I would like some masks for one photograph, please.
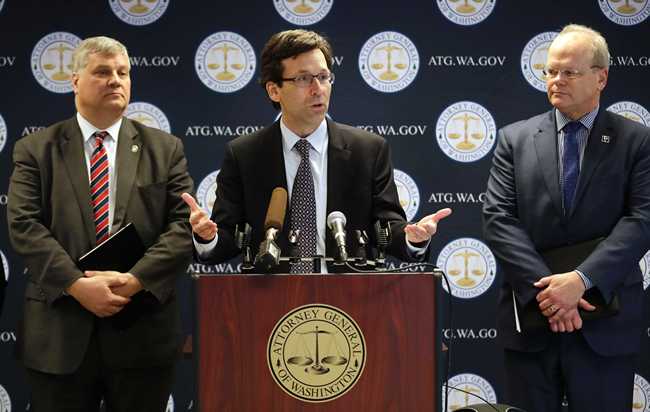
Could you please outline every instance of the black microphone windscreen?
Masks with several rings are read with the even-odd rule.
[[[281,232],[286,212],[288,195],[286,189],[277,186],[272,192],[264,224],[264,230],[266,231],[270,228],[274,228]]]

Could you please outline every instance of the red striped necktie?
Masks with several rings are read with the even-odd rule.
[[[107,132],[103,131],[94,133],[95,143],[95,148],[92,154],[90,163],[91,175],[90,182],[91,202],[93,209],[97,244],[101,243],[107,239],[109,235],[109,166],[107,153],[103,143],[108,134]]]

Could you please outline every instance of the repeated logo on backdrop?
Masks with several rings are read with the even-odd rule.
[[[147,126],[159,129],[171,134],[171,128],[167,117],[159,108],[152,104],[145,102],[134,102],[129,104],[125,112],[125,116],[131,119],[139,122]]]
[[[6,143],[7,139],[7,130],[6,123],[1,114],[0,116],[0,153],[1,153]]]
[[[552,42],[558,33],[556,32],[545,32],[537,35],[530,39],[524,48],[521,57],[521,70],[523,75],[529,84],[539,91],[546,92],[546,83],[542,71],[546,63],[549,48]]]
[[[407,221],[411,221],[415,216],[419,208],[420,200],[420,193],[417,185],[411,176],[400,170],[394,168],[394,180],[396,185],[400,203],[405,212]]]
[[[156,21],[164,14],[169,4],[169,0],[109,0],[110,7],[114,14],[121,20],[129,25],[140,26],[147,25]]]
[[[633,397],[633,401],[632,410],[635,412],[650,412],[650,385],[646,379],[640,375],[635,374],[634,382]]]
[[[619,0],[599,0],[598,2],[601,10],[606,17],[615,23],[620,25],[629,26],[638,24],[646,20],[650,14],[650,0],[635,0],[631,1],[627,0],[623,1]]]
[[[0,386],[0,412],[11,412],[11,401],[8,393],[5,388],[1,385]]]
[[[333,0],[273,0],[275,8],[279,15],[287,21],[295,25],[304,26],[315,24],[325,18],[330,11],[333,5]]]
[[[483,403],[480,398],[484,399],[491,403],[497,403],[496,393],[491,384],[485,379],[478,375],[470,373],[457,374],[448,380],[448,392],[443,384],[442,391],[442,403],[441,408],[444,408],[446,395],[449,395],[446,412],[451,412],[472,404]],[[453,389],[457,388],[463,391]]]
[[[493,253],[483,242],[472,238],[459,238],[447,244],[438,255],[436,265],[443,270],[447,277],[454,297],[469,299],[478,297],[488,290],[494,281],[496,272],[496,262]],[[443,289],[449,293],[446,282],[443,282]]]
[[[256,66],[256,58],[252,45],[243,37],[233,32],[223,31],[212,34],[204,39],[199,46],[195,55],[195,69],[201,81],[209,88],[220,93],[230,93],[238,91],[247,85],[254,75]]]
[[[607,110],[614,113],[621,115],[629,119],[645,125],[646,127],[650,127],[650,112],[642,106],[636,103],[628,101],[622,101],[613,104],[608,107]]]
[[[9,279],[9,270],[10,270],[9,266],[8,261],[5,255],[1,250],[0,252],[0,263],[2,266],[4,270],[5,276],[5,280],[8,281]]]
[[[212,172],[202,179],[200,183],[196,192],[197,201],[200,206],[210,215],[212,211],[213,206],[216,199],[216,194],[217,184],[216,179],[220,171],[220,169]]]
[[[53,32],[45,36],[38,41],[33,50],[31,56],[31,66],[32,72],[38,83],[46,89],[52,92],[59,93],[68,93],[72,91],[72,54],[74,50],[81,41],[80,38],[73,34],[65,32]]]
[[[364,80],[375,90],[386,93],[391,93],[401,91],[412,83],[418,73],[419,65],[419,53],[412,41],[401,33],[389,31],[385,31],[374,35],[364,43],[359,56],[359,70]]]
[[[494,145],[496,132],[496,125],[492,115],[486,108],[477,103],[469,101],[461,101],[448,106],[439,117],[436,124],[436,141],[441,150],[449,157],[459,162],[475,162],[488,154]]]
[[[449,20],[456,24],[466,26],[480,23],[490,16],[494,8],[497,0],[465,0],[464,2],[460,2],[457,0],[437,0],[436,3],[443,15]]]

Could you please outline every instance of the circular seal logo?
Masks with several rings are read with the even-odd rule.
[[[366,349],[365,340],[361,330],[352,317],[336,307],[323,304],[310,304],[293,309],[278,321],[270,335],[267,347],[269,369],[276,383],[290,396],[305,402],[327,402],[340,397],[354,386],[362,374],[366,359]]]
[[[220,169],[210,173],[203,179],[199,185],[196,193],[197,201],[202,208],[210,215],[216,199],[216,194],[217,184],[216,179],[220,171]]]
[[[467,26],[480,23],[486,19],[493,11],[497,0],[488,1],[480,0],[473,0],[459,3],[458,0],[438,0],[436,3],[443,15],[449,20],[456,24]]]
[[[394,169],[394,180],[396,185],[400,203],[405,212],[407,221],[412,221],[418,210],[420,202],[420,194],[416,183],[409,175],[400,170]]]
[[[648,251],[639,262],[639,265],[644,279],[643,284],[644,290],[647,289],[650,284],[650,251]]]
[[[640,105],[636,103],[628,101],[622,101],[613,104],[608,107],[607,110],[612,112],[623,116],[629,119],[645,125],[646,127],[650,127],[650,112]]]
[[[11,412],[11,401],[8,393],[1,384],[0,387],[0,412]]]
[[[386,93],[398,92],[410,85],[417,75],[419,67],[419,54],[414,44],[410,39],[398,32],[386,31],[374,35],[364,44],[359,55],[359,70],[364,80],[375,90]]]
[[[478,103],[467,101],[461,101],[448,106],[439,117],[436,124],[436,140],[440,148],[448,157],[459,162],[473,162],[479,160],[489,153],[495,143],[496,131],[496,125],[494,119],[489,111]]]
[[[4,270],[5,277],[5,281],[7,281],[8,283],[9,277],[9,266],[8,261],[6,257],[2,251],[0,251],[0,259],[2,266]]]
[[[608,19],[617,24],[627,26],[636,25],[646,20],[650,14],[650,1],[646,0],[638,0],[621,2],[620,0],[599,0],[599,5],[602,12]]]
[[[495,258],[490,249],[481,241],[471,238],[460,238],[447,244],[440,253],[436,263],[446,274],[452,290],[452,295],[459,298],[468,299],[477,297],[487,291],[494,281],[496,270],[496,263]],[[446,282],[443,282],[443,289],[448,292]]]
[[[331,9],[333,4],[333,0],[302,0],[300,3],[295,0],[274,0],[274,5],[276,10],[280,15],[283,18],[294,25],[305,26],[314,24],[324,19]]]
[[[115,15],[121,20],[129,25],[140,26],[146,25],[157,21],[165,12],[169,4],[169,0],[109,0],[110,7]]]
[[[633,411],[646,412],[650,412],[650,385],[646,379],[639,375],[635,374],[634,382],[633,397]]]
[[[134,102],[129,104],[125,113],[125,116],[131,119],[139,122],[147,126],[156,128],[164,131],[168,133],[172,133],[168,119],[165,115],[159,108],[152,104],[144,102]]]
[[[546,92],[546,83],[542,71],[546,63],[548,50],[552,42],[558,33],[556,32],[544,32],[533,37],[525,46],[521,58],[521,66],[522,74],[531,86],[540,91]]]
[[[1,153],[6,143],[7,139],[7,129],[6,124],[1,114],[0,116],[0,153]]]
[[[46,89],[52,92],[59,93],[68,93],[73,90],[71,82],[72,74],[72,54],[76,47],[81,42],[80,38],[73,34],[65,32],[53,32],[40,39],[34,48],[31,55],[31,66],[32,72],[38,83]]]
[[[478,397],[473,398],[470,394],[475,394],[492,403],[497,403],[496,393],[491,384],[485,379],[478,375],[468,373],[456,375],[448,380],[448,394],[449,398],[447,404],[448,409],[445,412],[452,412],[469,405],[482,402]],[[441,408],[444,408],[446,395],[446,388],[443,384],[442,393],[442,404]],[[454,388],[458,388],[464,391],[455,390]]]
[[[232,32],[222,31],[208,36],[199,46],[195,55],[195,69],[200,79],[208,88],[221,93],[230,93],[235,92],[246,86],[253,77],[256,66],[256,58],[252,46],[244,37]]]

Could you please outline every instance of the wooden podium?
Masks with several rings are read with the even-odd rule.
[[[436,325],[438,280],[431,274],[403,274],[287,275],[205,275],[196,278],[196,326],[194,338],[194,355],[197,373],[199,409],[204,412],[317,411],[376,411],[417,412],[436,411],[440,403],[437,376],[440,339]]]

